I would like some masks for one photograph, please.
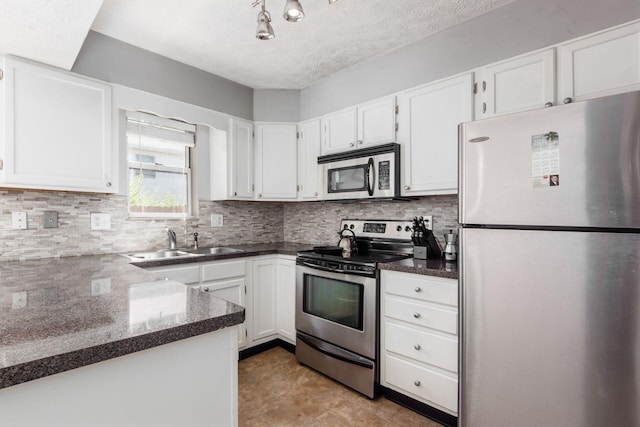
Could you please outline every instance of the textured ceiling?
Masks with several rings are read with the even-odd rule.
[[[282,18],[285,0],[266,0],[266,9],[271,12],[276,39],[261,42],[255,38],[257,10],[251,7],[251,0],[0,0],[0,52],[9,53],[68,69],[72,67],[89,28],[111,37],[254,88],[303,88],[328,75],[355,64],[383,54],[480,15],[514,0],[340,0],[330,6],[327,0],[301,0],[306,16],[302,22],[289,23]]]

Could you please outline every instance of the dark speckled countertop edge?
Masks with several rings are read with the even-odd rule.
[[[384,270],[409,273],[429,276],[453,279],[458,280],[458,274],[457,265],[454,263],[450,266],[438,259],[434,260],[427,260],[410,259],[378,264],[379,270]]]
[[[245,320],[245,309],[236,305],[238,310],[232,313],[201,321],[153,332],[130,338],[115,341],[83,349],[44,358],[7,367],[0,370],[0,389],[9,387],[63,372],[152,348],[215,331],[240,324]]]

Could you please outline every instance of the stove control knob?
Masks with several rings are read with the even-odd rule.
[[[349,228],[352,230],[355,228],[354,224],[351,224]]]
[[[402,231],[402,226],[400,225],[398,225],[396,229],[399,233],[400,232]]]
[[[405,228],[405,232],[409,232],[411,231],[411,227],[410,226],[406,226]]]

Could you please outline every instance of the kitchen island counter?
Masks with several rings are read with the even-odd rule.
[[[9,262],[0,263],[0,389],[84,366],[211,332],[242,323],[245,315],[244,308],[179,283],[162,279],[129,263],[127,259],[118,255],[99,255]]]
[[[381,270],[387,270],[440,277],[444,278],[458,279],[458,267],[456,262],[450,263],[439,258],[423,260],[411,258],[392,262],[384,263],[379,263],[378,266]]]

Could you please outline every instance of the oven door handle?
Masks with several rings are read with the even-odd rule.
[[[345,274],[349,274],[354,273],[349,271],[338,269],[324,267],[308,263],[303,261],[302,264],[303,265],[310,268],[329,272],[341,273]]]
[[[324,342],[315,338],[298,333],[297,338],[312,348],[328,356],[342,361],[348,363],[370,369],[374,369],[374,363],[369,360],[346,351],[335,348],[335,350],[331,348]]]

